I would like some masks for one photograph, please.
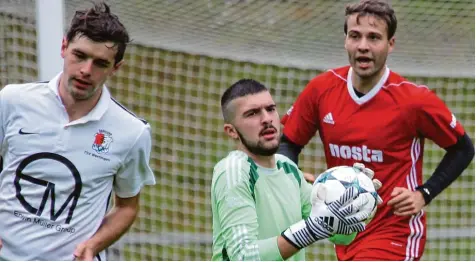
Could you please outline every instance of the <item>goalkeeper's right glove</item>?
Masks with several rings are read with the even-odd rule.
[[[281,234],[285,239],[295,247],[299,249],[303,248],[319,240],[328,238],[335,234],[350,234],[354,232],[360,232],[365,229],[365,225],[364,221],[371,215],[366,211],[359,211],[373,196],[369,193],[365,193],[359,194],[357,188],[351,187],[346,190],[339,200],[329,203],[327,206],[324,201],[326,194],[327,187],[323,184],[317,184],[313,190],[311,215],[306,219],[302,220],[291,226]]]

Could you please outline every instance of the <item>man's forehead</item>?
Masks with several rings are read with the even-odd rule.
[[[118,50],[118,45],[111,41],[105,42],[96,42],[87,37],[83,35],[77,35],[69,43],[72,49],[78,50],[85,53],[90,56],[93,56],[94,58],[106,60],[111,61],[109,60],[114,60],[116,54]]]
[[[372,14],[360,15],[356,13],[349,16],[347,21],[348,29],[349,30],[355,29],[359,27],[369,25],[373,28],[379,30],[386,30],[387,25],[384,19],[382,19],[382,18]]]
[[[248,95],[236,98],[230,103],[237,111],[245,111],[254,108],[266,107],[267,106],[274,105],[274,102],[269,92],[268,91],[264,91],[262,92]]]

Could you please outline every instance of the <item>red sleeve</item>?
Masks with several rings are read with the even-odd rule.
[[[415,103],[414,109],[409,112],[414,115],[412,118],[418,134],[430,139],[440,146],[442,148],[446,148],[455,144],[459,138],[463,135],[465,131],[461,124],[451,112],[443,101],[432,91],[425,89],[419,99]]]
[[[281,119],[281,123],[284,125],[283,134],[292,142],[304,147],[315,134],[318,128],[318,104],[317,88],[315,81],[311,81],[305,88],[299,96],[293,105],[288,111],[286,115]]]

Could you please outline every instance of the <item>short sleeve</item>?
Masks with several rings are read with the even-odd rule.
[[[131,149],[126,157],[122,167],[119,170],[115,178],[114,185],[114,189],[115,193],[118,197],[125,198],[136,196],[144,185],[155,185],[155,178],[152,170],[149,164],[151,149],[151,142],[150,125],[147,124]]]
[[[4,89],[0,90],[0,151],[1,151],[5,134],[5,122],[4,115],[6,110],[5,109],[6,104],[4,101],[4,94],[3,90]],[[5,86],[4,90],[6,88]],[[1,170],[1,166],[0,168]]]
[[[317,100],[318,102],[317,94],[316,81],[312,80],[305,88],[298,97],[294,104],[288,111],[286,115],[281,119],[281,123],[284,125],[283,134],[292,142],[304,147],[315,134],[318,128],[318,109]]]
[[[461,124],[451,112],[443,101],[433,92],[425,88],[418,100],[414,102],[414,105],[409,113],[411,115],[410,119],[412,119],[418,135],[425,137],[433,141],[441,147],[445,148],[455,144],[460,136],[464,134],[464,129]]]

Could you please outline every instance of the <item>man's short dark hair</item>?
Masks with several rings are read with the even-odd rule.
[[[113,42],[117,45],[118,49],[116,54],[114,63],[116,64],[122,60],[125,52],[126,46],[130,40],[128,32],[117,16],[110,11],[110,6],[102,2],[94,5],[92,8],[85,10],[80,10],[76,11],[66,35],[66,41],[70,41],[79,35],[85,36],[90,39],[96,42]]]
[[[231,110],[228,107],[229,103],[235,99],[245,96],[259,93],[265,91],[269,91],[264,85],[257,81],[252,79],[241,79],[230,86],[223,94],[221,98],[221,107],[223,116],[226,123],[230,123],[233,118]]]
[[[363,16],[372,15],[382,19],[386,22],[387,26],[388,41],[394,36],[397,28],[397,19],[394,10],[386,1],[376,0],[363,0],[358,3],[351,4],[346,6],[345,14],[346,18],[345,17],[344,31],[346,35],[348,30],[347,21],[349,16],[353,14],[357,13],[357,23],[359,23],[359,18]]]

